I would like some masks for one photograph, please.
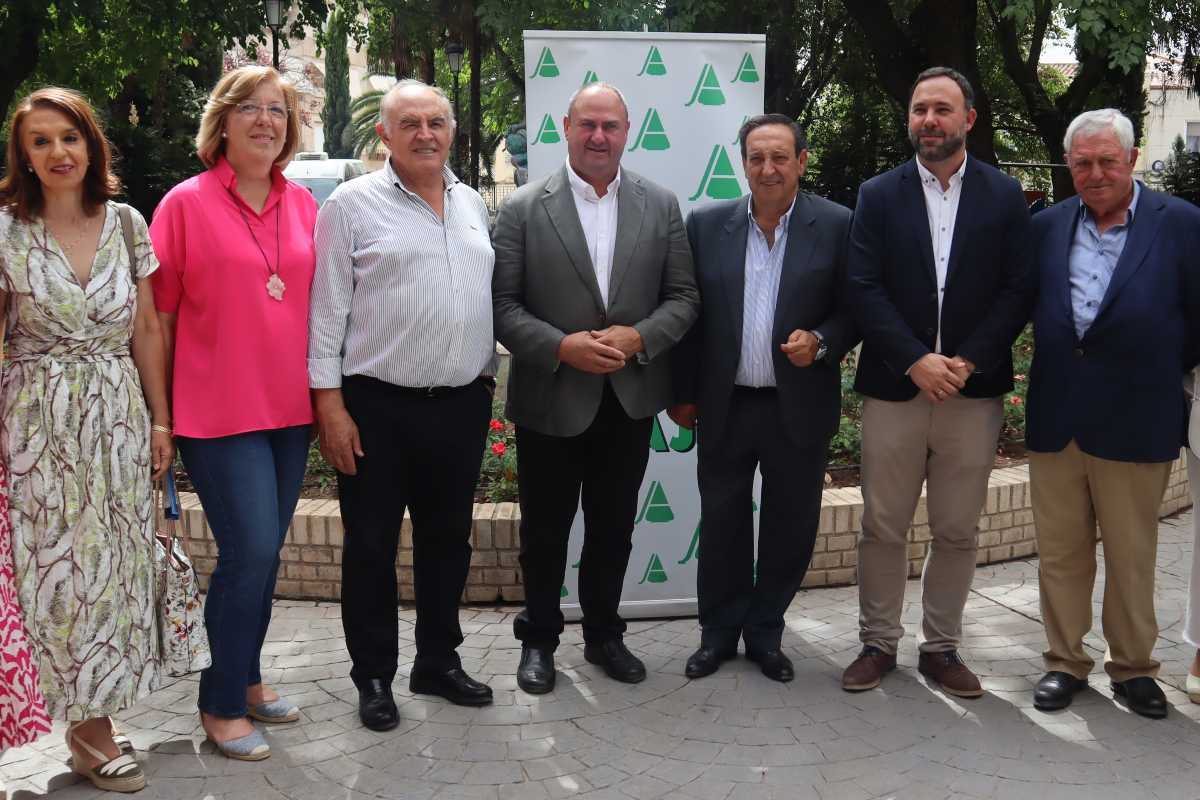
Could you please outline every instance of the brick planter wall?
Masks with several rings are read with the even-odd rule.
[[[344,534],[336,500],[301,500],[283,549],[276,593],[280,598],[334,600],[340,597],[341,554]],[[474,552],[463,601],[479,603],[523,601],[518,560],[519,511],[515,503],[476,505],[472,538]],[[1027,466],[993,470],[984,511],[979,523],[978,563],[982,565],[1035,555],[1036,549]],[[857,542],[862,520],[862,494],[858,488],[826,489],[813,559],[803,585],[809,587],[846,585],[856,582]],[[216,547],[195,494],[182,494],[182,535],[205,588],[216,559]],[[919,576],[930,538],[925,501],[921,498],[909,534],[909,576]],[[1159,515],[1166,516],[1191,506],[1184,458],[1175,461]],[[411,522],[406,514],[402,529],[397,568],[402,599],[413,599]]]

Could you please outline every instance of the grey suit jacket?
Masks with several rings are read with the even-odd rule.
[[[619,325],[633,326],[641,335],[645,351],[608,377],[626,413],[633,419],[646,418],[665,408],[672,398],[671,369],[666,355],[697,318],[699,302],[691,255],[676,198],[671,192],[625,169],[617,194],[618,218],[607,309],[602,299],[564,167],[544,178],[517,189],[500,209],[491,234],[496,257],[493,279],[494,325],[497,339],[513,354],[506,412],[513,422],[550,436],[574,436],[587,429],[599,408],[606,376],[586,373],[558,362],[558,346],[567,334]]]

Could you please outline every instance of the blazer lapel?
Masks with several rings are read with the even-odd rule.
[[[742,341],[744,306],[746,250],[748,231],[748,215],[749,197],[748,194],[736,207],[724,226],[720,240],[720,260],[726,296],[730,305],[730,315],[735,343],[734,350],[740,354]]]
[[[1144,262],[1149,250],[1155,239],[1163,216],[1161,212],[1166,204],[1158,194],[1142,187],[1137,208],[1127,236],[1126,242],[1097,313],[1095,321],[1099,321],[1118,293],[1137,271]]]
[[[1069,272],[1070,254],[1079,220],[1080,201],[1077,196],[1064,201],[1067,224],[1053,226],[1046,246],[1052,258],[1048,259],[1049,274],[1045,277],[1052,282],[1051,288],[1067,319],[1074,325],[1073,308],[1070,295],[1070,277]],[[1054,213],[1049,209],[1038,213]]]
[[[929,220],[923,188],[915,157],[909,161],[901,172],[903,204],[906,225],[913,231],[918,243],[925,269],[932,285],[937,289],[936,273],[931,239],[929,229]]]
[[[564,166],[546,185],[542,201],[554,228],[576,271],[593,298],[599,311],[603,312],[605,308],[587,246],[585,236],[578,215],[569,181]]]
[[[789,222],[786,246],[782,262],[780,281],[772,327],[773,342],[782,343],[791,332],[783,330],[785,319],[794,307],[790,300],[800,280],[800,276],[815,254],[819,243],[819,230],[815,227],[816,217],[811,200],[801,191],[797,196]]]
[[[610,305],[616,297],[621,281],[628,271],[633,258],[645,215],[646,200],[644,187],[639,179],[631,173],[623,171],[621,183],[617,191],[617,223],[611,272],[609,279],[608,298]]]
[[[971,222],[978,216],[982,217],[986,212],[981,207],[985,188],[977,163],[969,157],[960,192],[959,203],[951,243],[951,249],[947,266],[946,281],[945,286],[949,286],[968,239]],[[925,228],[928,230],[928,221]]]

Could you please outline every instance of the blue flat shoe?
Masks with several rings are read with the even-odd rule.
[[[270,748],[261,732],[256,729],[254,732],[245,736],[223,742],[217,742],[209,737],[208,741],[212,742],[219,752],[227,758],[244,761],[257,761],[265,759],[271,755]]]
[[[253,719],[266,723],[285,723],[297,721],[300,717],[300,710],[296,705],[282,698],[278,698],[274,701],[248,706],[247,715]]]

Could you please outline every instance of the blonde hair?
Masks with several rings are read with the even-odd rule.
[[[288,162],[299,145],[300,137],[300,127],[297,92],[293,86],[271,67],[255,65],[247,65],[231,71],[222,77],[212,91],[206,103],[196,139],[197,155],[206,167],[213,167],[225,152],[225,141],[222,134],[226,117],[234,107],[244,102],[266,81],[273,81],[283,93],[288,116],[284,146],[275,164],[281,166]]]

